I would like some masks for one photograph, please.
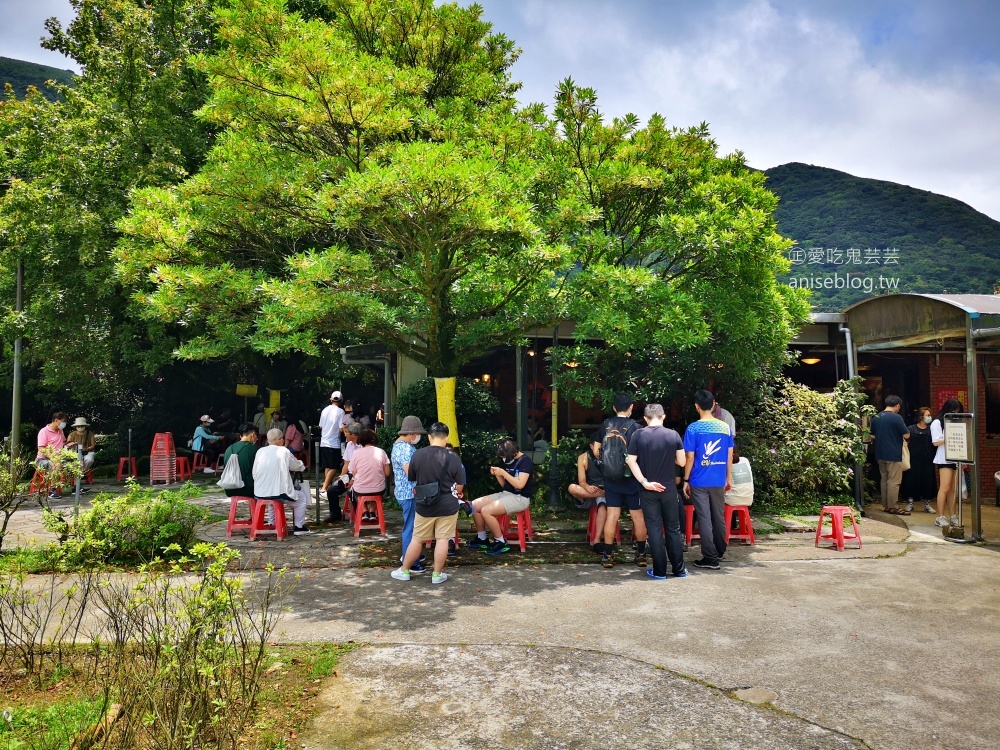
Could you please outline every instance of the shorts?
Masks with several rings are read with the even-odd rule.
[[[629,511],[639,511],[641,507],[640,496],[638,492],[632,493],[623,493],[605,486],[605,500],[608,508],[618,508],[627,507]]]
[[[530,498],[514,493],[507,491],[502,491],[484,497],[491,502],[499,501],[508,515],[512,515],[525,510],[530,506]]]
[[[421,542],[425,542],[437,539],[453,539],[457,529],[458,512],[448,516],[425,517],[417,514],[415,518],[412,538]]]
[[[336,448],[320,446],[320,464],[323,469],[338,471],[342,468],[343,462],[341,448]]]
[[[950,463],[946,462],[941,464],[934,464],[940,469],[944,469],[957,470],[958,465],[954,463]]]

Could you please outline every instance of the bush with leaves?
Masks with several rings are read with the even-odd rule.
[[[130,480],[125,495],[100,494],[93,499],[90,508],[81,511],[77,518],[67,520],[61,512],[44,511],[43,518],[45,528],[59,536],[62,541],[55,552],[60,565],[66,568],[84,567],[97,564],[132,565],[147,563],[157,558],[169,560],[178,557],[196,541],[194,528],[207,517],[208,511],[191,503],[190,499],[201,494],[200,490],[190,483],[177,490],[154,491]]]
[[[821,393],[783,378],[772,391],[765,393],[740,445],[741,452],[751,462],[755,483],[755,506],[774,511],[818,512],[822,505],[834,502],[850,504],[855,462],[864,462],[865,452],[860,425],[862,417],[874,415],[874,408],[865,405],[865,395],[859,391],[857,380],[839,382],[832,393]]]

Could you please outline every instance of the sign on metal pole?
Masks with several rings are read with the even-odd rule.
[[[975,464],[975,436],[973,430],[973,413],[952,413],[944,415],[945,459],[951,463],[960,463]]]

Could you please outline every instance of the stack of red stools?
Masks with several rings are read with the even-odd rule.
[[[169,484],[177,482],[176,452],[172,433],[157,433],[154,438],[150,456],[150,483],[163,482]]]

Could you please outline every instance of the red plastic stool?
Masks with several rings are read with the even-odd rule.
[[[192,472],[196,472],[209,468],[207,454],[195,452],[193,456]]]
[[[217,472],[223,471],[225,467],[225,460],[224,453],[220,453],[217,458],[215,467]]]
[[[598,542],[603,542],[603,528],[597,528],[597,514],[598,508],[596,504],[590,508],[587,535],[587,544],[592,545]],[[621,532],[620,523],[616,525],[615,534],[615,543],[621,545]]]
[[[92,470],[89,470],[85,473],[83,478],[86,484],[93,485],[93,479]]]
[[[176,470],[177,478],[180,482],[192,478],[192,471],[190,462],[186,456],[178,456],[176,459]]]
[[[526,551],[526,544],[527,540],[534,541],[534,537],[530,514],[530,508],[515,514],[515,524],[512,524],[510,515],[506,515],[498,518],[502,533],[506,541],[511,542],[518,542],[522,552]]]
[[[755,538],[749,508],[748,506],[735,506],[726,504],[724,514],[726,529],[726,535],[725,537],[727,544],[732,540],[739,541],[748,541],[750,545],[755,545]],[[731,531],[733,515],[735,514],[737,518],[737,529]]]
[[[258,533],[275,533],[279,541],[288,535],[284,504],[281,500],[254,498],[251,519],[249,540],[255,540]],[[268,507],[272,508],[274,512],[274,524],[267,524],[265,520],[265,514]],[[231,503],[231,517],[233,512]]]
[[[353,514],[354,506],[351,500],[351,492],[349,491],[344,494],[342,513],[343,520],[348,524],[353,525],[354,512]]]
[[[696,517],[694,505],[684,504],[685,518],[685,544],[690,547],[693,540],[696,539],[700,540],[700,528],[698,533],[694,532],[695,523]]]
[[[120,457],[118,466],[117,481],[122,481],[123,477],[127,475],[132,477],[138,479],[137,462],[136,457]]]
[[[234,528],[243,528],[249,531],[252,525],[253,519],[253,513],[255,505],[255,498],[248,496],[237,496],[235,495],[231,497],[231,504],[227,528],[227,538],[231,537]],[[244,520],[237,520],[237,508],[240,501],[247,502],[250,514],[248,519]]]
[[[47,494],[50,488],[49,482],[46,473],[36,469],[32,478],[29,489],[29,494],[34,494],[38,493]]]
[[[361,495],[357,497],[357,507],[353,515],[354,537],[359,537],[362,529],[371,529],[378,528],[381,535],[386,535],[386,528],[381,495]],[[366,503],[375,503],[377,518],[375,522],[362,520],[364,509]]]
[[[821,539],[835,539],[837,550],[841,551],[845,549],[845,540],[856,540],[860,550],[862,546],[860,531],[853,510],[847,506],[823,506],[818,523],[815,541],[815,546],[819,547]],[[822,534],[824,516],[830,516],[832,528],[832,534]],[[844,520],[845,516],[849,516],[853,526],[854,534],[844,534]]]

